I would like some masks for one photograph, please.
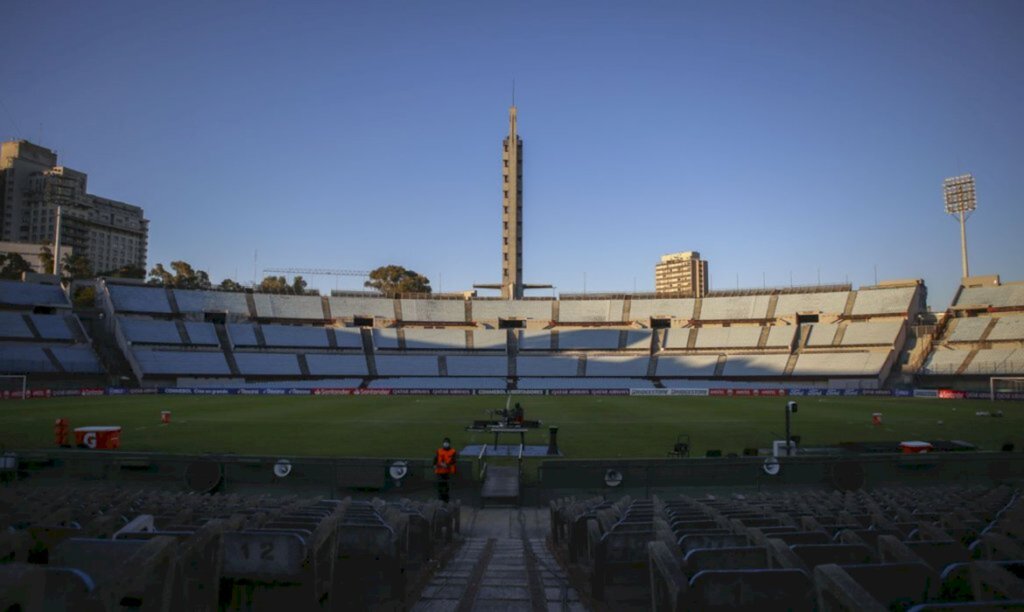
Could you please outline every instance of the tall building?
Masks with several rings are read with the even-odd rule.
[[[708,261],[700,259],[699,252],[691,251],[664,255],[655,267],[655,289],[657,293],[668,293],[684,295],[692,297],[702,297],[708,293]]]
[[[509,135],[503,140],[503,213],[502,217],[503,225],[502,297],[506,299],[518,299],[523,297],[522,235],[522,142],[517,133],[517,109],[512,105],[509,112]]]
[[[534,284],[524,284],[523,279],[523,229],[522,220],[523,208],[522,185],[523,170],[522,161],[523,145],[517,131],[517,109],[513,104],[509,111],[509,134],[503,141],[502,164],[502,191],[502,279],[500,284],[475,284],[475,288],[500,289],[502,299],[522,299],[525,289],[550,289],[552,285]]]
[[[75,253],[87,257],[94,273],[112,271],[125,266],[146,267],[148,243],[148,222],[142,208],[87,193],[87,174],[59,165],[55,152],[24,140],[4,142],[0,147],[0,240],[35,244],[54,243],[58,205],[61,211],[61,244],[72,247]]]

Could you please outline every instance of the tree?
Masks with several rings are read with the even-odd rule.
[[[75,307],[80,308],[90,308],[95,306],[96,293],[94,288],[90,286],[79,287],[75,293],[73,299]]]
[[[33,271],[31,265],[22,257],[15,252],[10,254],[0,254],[0,278],[14,280],[20,280],[23,273]]]
[[[43,244],[40,249],[39,254],[44,274],[49,274],[53,273],[54,263],[54,259],[52,251],[48,244]]]
[[[85,255],[79,254],[66,254],[63,259],[62,265],[64,276],[71,279],[83,279],[92,278],[92,266],[90,261]]]
[[[396,265],[386,265],[378,268],[370,272],[368,281],[364,282],[365,287],[371,288],[387,295],[402,293],[431,293],[430,282],[428,278],[415,272]]]
[[[219,289],[226,291],[242,292],[245,288],[239,283],[229,278],[225,278],[218,286]]]
[[[149,272],[150,278],[146,283],[153,285],[157,285],[174,286],[174,275],[167,271],[161,263],[159,263]]]
[[[144,279],[146,276],[146,272],[143,267],[129,264],[116,269],[100,272],[97,276],[116,278]]]
[[[150,272],[149,284],[169,286],[184,289],[211,289],[211,283],[207,272],[195,269],[188,263],[180,260],[170,262],[171,271],[167,270],[162,264],[158,263]]]
[[[306,293],[307,282],[303,278],[300,274],[294,277],[293,282],[291,287],[292,291],[295,295],[305,295]]]
[[[257,292],[268,293],[292,293],[292,288],[287,282],[285,276],[266,276],[257,287]]]

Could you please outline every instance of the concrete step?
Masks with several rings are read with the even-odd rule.
[[[470,611],[513,610],[568,610],[574,612],[583,612],[587,609],[581,602],[577,591],[571,587],[565,572],[547,549],[543,538],[471,538],[466,540],[450,562],[438,571],[412,607],[414,611],[423,612],[437,610]]]
[[[516,467],[488,466],[481,492],[481,498],[489,500],[517,500],[519,496],[520,485],[518,469]]]

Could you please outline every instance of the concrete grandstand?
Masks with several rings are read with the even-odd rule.
[[[949,308],[936,316],[925,308],[926,289],[920,281],[892,281],[869,287],[834,286],[718,292],[701,299],[622,295],[510,300],[442,296],[388,297],[366,294],[320,297],[171,289],[109,279],[95,281],[96,308],[78,317],[60,286],[9,282],[0,284],[0,362],[3,373],[30,375],[36,380],[92,377],[134,381],[142,386],[245,386],[449,389],[596,389],[798,387],[875,389],[924,379],[952,387],[960,379],[980,385],[990,376],[1024,374],[1024,284],[1001,284],[996,276],[966,279]]]

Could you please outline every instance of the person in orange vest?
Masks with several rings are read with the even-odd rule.
[[[444,438],[441,448],[437,449],[433,460],[434,470],[438,480],[438,489],[439,499],[444,502],[449,502],[450,481],[450,477],[456,473],[457,452],[452,448],[450,438]]]

